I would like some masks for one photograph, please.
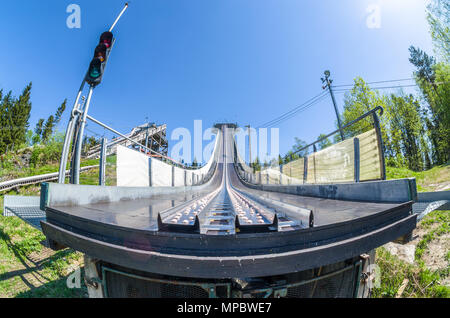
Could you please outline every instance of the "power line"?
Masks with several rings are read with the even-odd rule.
[[[288,112],[271,121],[270,123],[266,123],[265,127],[269,128],[288,120],[294,117],[301,112],[302,112],[314,105],[321,100],[322,100],[327,97],[327,93],[323,93],[325,94],[319,95],[309,100],[305,103],[295,109],[295,111]]]
[[[375,87],[371,87],[369,88],[373,90],[386,89],[405,88],[412,87],[419,87],[419,85],[417,84],[410,84],[408,85],[399,85],[393,86]],[[335,92],[347,92],[352,90],[352,88],[344,89],[345,88],[341,89],[335,90]],[[435,82],[434,84],[438,85],[450,83],[450,81],[444,81],[440,82]]]
[[[289,116],[294,115],[301,111],[302,111],[303,107],[307,106],[309,103],[313,102],[317,99],[327,95],[325,91],[311,98],[302,104],[279,116],[267,122],[256,127],[257,128],[266,127],[273,124],[283,120]]]
[[[371,87],[369,88],[373,90],[386,89],[405,88],[412,87],[416,87],[419,85],[415,84],[410,84],[412,85],[401,85],[393,86],[375,87]],[[339,90],[335,90],[335,92],[347,92],[353,90],[351,89],[337,89]]]
[[[305,111],[318,103],[329,96],[325,93],[324,95],[317,99],[300,109],[296,112],[284,118],[273,123],[266,127],[269,128],[274,127],[274,126],[286,121],[294,117],[299,113]]]
[[[278,117],[256,127],[257,128],[265,127],[269,128],[281,123],[294,117],[299,113],[308,109],[322,100],[327,96],[327,92],[323,92],[317,95],[300,105],[283,114]],[[378,87],[371,87],[369,88],[375,90],[386,89],[393,89],[414,87],[418,87],[418,84],[409,84],[407,85],[386,86]],[[375,84],[395,82],[400,82],[405,81],[414,80],[414,78],[406,78],[408,79],[387,80],[383,81],[369,82],[365,84]],[[344,88],[340,89],[334,90],[334,92],[339,93],[343,93],[348,92],[352,90],[352,88]],[[356,84],[349,84],[347,85],[342,85],[332,86],[333,88],[338,87],[343,87],[350,86],[352,87]],[[445,82],[434,83],[437,84],[442,84],[449,83],[450,81],[443,81]]]
[[[374,84],[386,83],[395,82],[401,82],[406,81],[415,80],[415,78],[406,78],[406,79],[388,80],[381,81],[369,82],[365,83],[369,85]],[[351,87],[355,85],[355,83],[351,84],[335,85],[331,86],[334,88],[343,87]]]
[[[103,136],[92,130],[87,128],[86,126],[85,130],[98,137],[103,137]]]

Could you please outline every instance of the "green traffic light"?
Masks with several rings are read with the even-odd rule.
[[[89,71],[89,76],[94,79],[95,79],[101,76],[101,63],[100,59],[96,58],[91,62],[91,65]]]

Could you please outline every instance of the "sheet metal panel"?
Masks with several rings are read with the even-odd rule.
[[[149,187],[149,158],[147,155],[140,153],[136,151],[120,145],[117,148],[117,186],[122,187]]]

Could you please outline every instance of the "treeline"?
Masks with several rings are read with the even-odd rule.
[[[377,106],[381,106],[385,109],[380,121],[385,151],[386,163],[391,166],[398,167],[406,167],[415,171],[427,170],[433,166],[447,163],[450,158],[450,64],[443,62],[437,63],[434,58],[417,48],[411,46],[410,51],[411,55],[410,60],[417,68],[415,79],[420,91],[419,95],[407,94],[402,91],[383,96],[377,91],[371,90],[361,77],[356,78],[354,88],[345,96],[344,105],[344,111],[342,115],[344,125]],[[346,129],[346,135],[353,136],[363,132],[369,128],[366,121],[362,121]]]
[[[33,145],[43,142],[43,143],[47,143],[52,135],[56,126],[58,125],[64,112],[66,108],[67,99],[65,99],[54,115],[50,115],[46,121],[43,118],[39,119],[34,130],[34,133],[31,139]]]
[[[16,98],[12,94],[12,90],[5,94],[2,88],[0,91],[0,154],[11,152],[29,146],[41,143],[47,143],[54,132],[56,127],[60,121],[66,107],[67,99],[63,102],[54,115],[50,115],[47,120],[40,119],[35,127],[34,131],[29,130],[29,120],[32,107],[31,96],[32,83],[29,83],[25,88],[20,96]]]
[[[369,110],[377,106],[382,106],[385,112],[381,119],[381,126],[385,148],[386,163],[391,166],[408,168],[415,171],[427,170],[435,165],[447,164],[450,159],[450,29],[450,2],[435,0],[428,5],[427,16],[430,27],[430,32],[437,57],[431,56],[419,48],[412,46],[409,49],[410,56],[409,61],[415,68],[414,77],[418,90],[418,94],[407,94],[400,90],[397,94],[382,95],[375,91],[371,90],[361,77],[356,78],[354,87],[345,97],[343,120],[344,124],[350,122]],[[350,128],[347,132],[354,135],[362,130],[361,123]]]
[[[18,98],[15,98],[10,90],[7,94],[4,94],[3,89],[0,90],[0,153],[3,153],[9,150],[20,147],[26,143],[26,135],[29,124],[29,119],[32,105],[30,100],[32,83],[29,83]]]
[[[430,27],[430,31],[437,57],[431,56],[419,48],[413,46],[409,48],[409,61],[415,67],[414,77],[418,90],[418,94],[407,94],[401,90],[394,94],[381,94],[377,91],[371,89],[361,77],[355,78],[353,87],[344,97],[344,110],[342,116],[342,125],[349,123],[375,107],[380,106],[384,107],[384,113],[380,119],[380,123],[385,150],[386,164],[395,167],[406,167],[415,171],[427,170],[435,165],[447,164],[450,159],[450,35],[450,2],[433,0],[427,8],[427,17]],[[370,119],[361,121],[346,129],[344,133],[346,137],[355,136],[374,127]],[[296,137],[296,143],[286,157],[280,158],[278,163],[282,164],[306,155],[309,148],[297,154],[296,152],[307,144]],[[332,143],[326,139],[317,144],[317,150],[324,149]],[[333,142],[339,142],[341,138],[337,134]],[[260,167],[259,161],[253,163]],[[325,136],[321,135],[318,140]]]

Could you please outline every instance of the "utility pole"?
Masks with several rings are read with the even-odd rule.
[[[334,80],[329,79],[330,75],[330,72],[331,71],[327,70],[324,72],[325,78],[321,78],[323,84],[326,84],[323,87],[324,90],[328,88],[329,91],[331,96],[335,111],[338,123],[338,125],[340,133],[342,140],[345,140],[344,134],[342,128],[340,117],[338,110],[337,105],[333,91],[331,85],[333,81]]]
[[[252,167],[252,159],[251,148],[252,150],[251,145],[251,127],[252,126],[248,125],[244,127],[248,128],[249,144],[249,162],[250,162],[249,166]]]

